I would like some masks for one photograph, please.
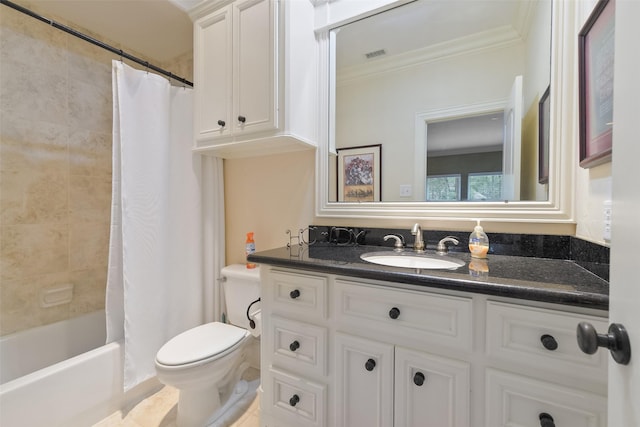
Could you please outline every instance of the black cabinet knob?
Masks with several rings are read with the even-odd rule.
[[[548,350],[553,351],[557,349],[558,348],[558,344],[554,337],[550,335],[546,334],[545,334],[540,337],[543,346]]]
[[[238,121],[241,123],[245,123],[246,121],[246,117],[244,116],[238,116]]]
[[[392,319],[396,319],[398,318],[400,314],[400,310],[396,307],[393,307],[389,312],[389,317]]]
[[[224,127],[226,124],[227,123],[223,120],[218,120],[217,123],[219,126]]]
[[[375,368],[376,364],[375,360],[370,358],[367,361],[365,364],[365,368],[367,371],[371,371]]]
[[[289,347],[290,351],[294,352],[300,347],[300,343],[296,340],[289,345]]]
[[[289,400],[289,402],[290,406],[295,407],[300,400],[300,397],[296,394],[294,394]]]
[[[614,323],[610,325],[607,334],[598,334],[593,326],[589,323],[585,322],[580,322],[577,327],[577,339],[580,349],[587,354],[593,354],[597,351],[598,347],[604,347],[610,350],[611,355],[617,363],[625,365],[629,363],[631,355],[631,348],[628,334],[623,325]]]
[[[299,297],[300,295],[300,291],[297,289],[294,290],[289,293],[291,299],[295,299]]]
[[[555,427],[555,425],[553,417],[547,413],[541,413],[539,414],[540,426],[543,427]]]
[[[421,372],[417,372],[414,374],[413,381],[416,386],[421,386],[424,384],[425,380],[425,375]]]

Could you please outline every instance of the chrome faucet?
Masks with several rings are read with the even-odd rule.
[[[423,238],[423,233],[421,227],[417,222],[413,227],[412,226],[411,232],[415,237],[414,244],[414,248],[415,252],[424,252],[425,250],[425,246]]]
[[[453,243],[454,245],[458,245],[459,241],[456,237],[452,236],[448,236],[440,240],[436,248],[436,253],[440,255],[444,255],[448,253],[448,247],[445,243]]]
[[[401,234],[397,235],[392,234],[384,236],[384,241],[386,241],[390,239],[395,239],[394,250],[394,251],[398,252],[402,252],[405,244],[403,236]]]

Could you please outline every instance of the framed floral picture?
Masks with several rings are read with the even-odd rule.
[[[579,34],[579,97],[580,167],[589,168],[611,160],[612,148],[613,114],[613,78],[614,72],[615,0],[600,0],[595,7]]]
[[[337,163],[338,178],[337,182],[338,188],[338,201],[347,202],[369,202],[381,200],[381,144],[337,149]]]

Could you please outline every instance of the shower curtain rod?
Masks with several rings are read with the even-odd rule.
[[[120,56],[121,60],[125,58],[156,72],[193,88],[193,83],[189,81],[139,58],[125,52],[121,49],[118,49],[105,43],[57,22],[37,14],[30,10],[16,4],[8,0],[0,0],[1,3],[18,11],[39,20],[76,37],[116,54]]]

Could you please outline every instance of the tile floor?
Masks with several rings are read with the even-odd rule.
[[[141,402],[125,414],[119,410],[92,427],[175,427],[178,395],[178,390],[169,386],[164,386],[161,390]],[[259,397],[256,397],[246,411],[232,424],[228,427],[259,427]],[[252,380],[255,374],[244,375],[245,379]]]

